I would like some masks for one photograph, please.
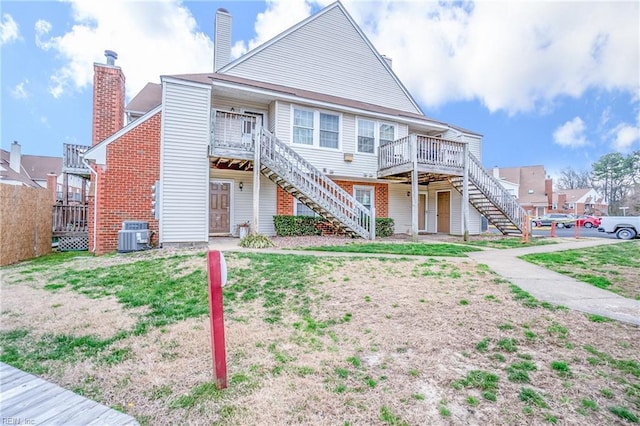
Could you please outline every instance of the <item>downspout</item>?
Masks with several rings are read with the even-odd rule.
[[[93,254],[95,254],[97,246],[97,210],[98,188],[98,182],[99,180],[97,171],[94,170],[85,158],[82,158],[82,163],[89,168],[90,172],[94,174],[95,176],[94,199],[94,205],[93,242]]]

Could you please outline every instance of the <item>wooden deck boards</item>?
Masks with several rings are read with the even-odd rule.
[[[2,418],[2,424],[64,425],[72,424],[93,425],[138,425],[137,421],[129,415],[119,412],[97,402],[90,400],[54,384],[0,362],[0,411]]]

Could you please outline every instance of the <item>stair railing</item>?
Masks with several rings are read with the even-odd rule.
[[[260,159],[263,164],[290,184],[322,209],[345,225],[354,232],[366,239],[373,239],[375,235],[375,226],[374,213],[358,201],[291,148],[280,141],[263,127],[260,134]]]
[[[484,169],[479,161],[473,154],[469,153],[468,162],[469,160],[469,179],[485,196],[491,203],[495,206],[521,231],[526,220],[527,213],[520,205],[515,197],[504,188],[495,177]]]

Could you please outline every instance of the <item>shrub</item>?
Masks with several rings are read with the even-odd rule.
[[[245,248],[262,248],[273,247],[274,244],[269,237],[261,234],[253,233],[248,235],[244,238],[240,240],[239,245]]]
[[[380,217],[376,219],[376,237],[388,237],[394,234],[394,220],[391,218],[386,218]]]
[[[304,236],[319,235],[321,234],[320,230],[317,226],[319,222],[324,220],[321,218],[306,216],[298,216],[278,215],[274,217],[274,224],[277,236]]]

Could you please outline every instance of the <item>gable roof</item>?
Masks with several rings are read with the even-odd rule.
[[[345,9],[339,1],[330,5],[218,70],[219,73],[301,89],[350,99],[376,105],[383,105],[407,112],[423,114],[418,104]]]
[[[148,82],[145,86],[129,103],[125,108],[125,111],[129,113],[139,114],[141,115],[149,111],[160,104],[162,100],[162,85],[160,84]]]
[[[599,195],[595,189],[591,188],[581,188],[575,189],[559,190],[553,194],[553,202],[558,204],[559,196],[564,194],[566,202],[576,203],[595,204],[605,204],[603,197]]]

